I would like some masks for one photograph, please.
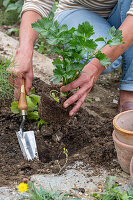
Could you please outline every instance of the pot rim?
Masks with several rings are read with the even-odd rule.
[[[130,163],[130,174],[132,181],[133,179],[133,158],[132,156]]]
[[[127,148],[131,150],[133,149],[133,146],[122,142],[120,141],[119,140],[116,136],[116,134],[114,130],[112,134],[113,140],[113,141],[117,143],[117,145],[119,145],[123,147]]]
[[[116,122],[119,117],[124,114],[129,112],[133,112],[133,110],[127,110],[129,111],[125,111],[118,114],[114,117],[113,121],[113,125],[116,130],[120,132],[122,132],[126,134],[133,135],[133,131],[129,131],[121,128],[118,126]]]

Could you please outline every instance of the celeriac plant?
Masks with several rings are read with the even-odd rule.
[[[54,84],[58,84],[61,80],[64,86],[65,85],[73,81],[78,78],[84,67],[88,62],[90,60],[93,58],[97,58],[103,66],[108,66],[111,64],[110,60],[105,54],[101,52],[101,50],[104,46],[108,45],[111,47],[117,45],[119,45],[124,42],[122,42],[122,33],[120,30],[116,30],[113,26],[108,32],[108,36],[109,34],[110,38],[108,41],[106,37],[100,37],[95,40],[90,38],[94,33],[93,26],[90,25],[87,21],[80,24],[79,25],[77,29],[73,27],[69,30],[68,29],[67,25],[65,25],[59,26],[58,21],[52,21],[54,20],[49,18],[43,17],[40,21],[40,19],[36,22],[32,24],[33,29],[39,33],[41,37],[43,37],[48,44],[52,46],[51,54],[58,56],[54,59],[53,64],[56,67],[53,71],[53,76],[52,80]],[[105,44],[99,49],[97,49],[97,42],[98,42],[101,41]],[[84,62],[84,56],[86,54],[87,58]]]

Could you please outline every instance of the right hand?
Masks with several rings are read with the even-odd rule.
[[[63,107],[66,108],[72,104],[76,103],[75,104],[71,111],[69,112],[69,116],[71,116],[78,111],[81,106],[84,102],[88,94],[91,90],[93,86],[96,82],[99,76],[103,70],[104,69],[101,65],[97,59],[94,59],[86,65],[82,71],[85,73],[81,73],[79,77],[74,81],[66,85],[61,87],[60,90],[62,92],[66,92],[71,91],[78,88],[78,90],[70,97],[64,102]]]
[[[29,95],[30,90],[32,86],[33,75],[32,62],[32,52],[28,53],[25,50],[24,52],[19,49],[16,52],[16,54],[13,60],[13,62],[7,70],[8,71],[12,73],[13,73],[13,78],[11,78],[11,82],[12,82],[15,88],[14,91],[14,96],[15,100],[18,100],[20,92],[20,91],[22,80],[23,77],[25,80],[25,84],[26,94]]]

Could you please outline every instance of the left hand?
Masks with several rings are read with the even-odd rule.
[[[60,89],[61,92],[66,92],[70,91],[79,87],[79,89],[69,98],[64,102],[63,107],[66,108],[75,102],[77,102],[76,103],[72,109],[69,113],[69,116],[71,116],[78,111],[81,106],[84,102],[88,94],[91,90],[93,86],[96,82],[99,76],[104,69],[105,68],[100,65],[99,66],[99,62],[94,64],[92,63],[94,62],[90,62],[84,67],[83,72],[84,73],[81,73],[77,80],[74,81],[65,86],[62,86]]]

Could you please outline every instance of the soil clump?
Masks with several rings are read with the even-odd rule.
[[[65,96],[61,96],[60,89],[58,86],[52,85],[54,84],[49,85],[45,83],[44,82],[42,90],[42,94],[40,103],[39,108],[39,115],[43,120],[53,124],[60,124],[60,126],[66,123],[69,119],[70,121],[69,112],[72,107],[73,106],[71,106],[66,109],[62,106],[65,101],[68,97],[66,98]],[[53,97],[51,96],[54,95]]]

